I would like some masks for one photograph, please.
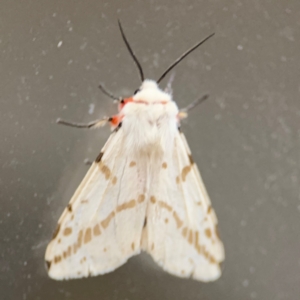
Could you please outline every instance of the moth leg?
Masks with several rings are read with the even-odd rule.
[[[108,122],[110,118],[104,118],[102,119],[94,120],[94,121],[87,123],[78,123],[66,121],[61,119],[57,119],[56,123],[72,127],[81,128],[92,128],[103,127]]]
[[[197,99],[184,108],[180,110],[178,114],[178,118],[181,119],[187,118],[188,114],[188,112],[194,108],[198,105],[205,101],[209,96],[210,95],[206,94],[201,97]]]

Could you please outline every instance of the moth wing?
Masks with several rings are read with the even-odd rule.
[[[73,196],[58,222],[58,226],[47,248],[45,255],[49,276],[58,280],[83,277],[102,274],[112,271],[124,263],[132,256],[140,253],[140,243],[145,214],[144,178],[146,178],[145,167],[129,154],[123,155],[123,140],[122,127],[117,132],[113,132],[98,157],[99,162],[94,162]]]
[[[223,245],[218,235],[217,226],[217,219],[213,209],[209,198],[197,167],[192,160],[189,148],[183,134],[178,132],[176,135],[173,148],[169,154],[165,154],[164,160],[155,167],[159,175],[151,177],[155,180],[151,183],[152,193],[146,214],[147,216],[147,226],[143,229],[142,246],[164,270],[172,274],[182,277],[191,277],[197,280],[204,281],[210,281],[215,280],[221,276],[220,264],[224,259],[224,250]]]

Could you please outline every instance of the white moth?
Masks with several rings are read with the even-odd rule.
[[[130,47],[119,22],[123,38],[140,71],[142,82],[141,86],[131,98],[119,99],[119,113],[113,117],[83,125],[59,121],[64,124],[79,127],[97,127],[109,122],[113,130],[111,135],[75,193],[58,221],[58,226],[47,248],[45,256],[49,277],[58,280],[93,276],[110,272],[122,265],[131,257],[138,254],[143,250],[149,253],[157,264],[169,273],[181,277],[189,277],[202,281],[216,280],[221,274],[220,264],[224,259],[224,249],[217,232],[217,219],[197,167],[193,161],[186,139],[179,129],[181,119],[186,116],[189,109],[207,97],[203,97],[180,112],[170,93],[160,89],[157,84],[180,60],[210,37],[194,46],[171,65],[158,81],[145,80],[140,65]]]

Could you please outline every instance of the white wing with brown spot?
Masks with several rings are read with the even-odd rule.
[[[160,165],[155,166],[157,173],[152,176],[153,180],[150,187],[151,195],[146,214],[147,216],[147,226],[144,228],[142,241],[143,249],[150,253],[153,258],[165,271],[181,277],[191,277],[197,280],[206,281],[215,280],[221,276],[220,264],[224,259],[224,250],[223,245],[219,238],[217,230],[217,218],[211,206],[210,200],[203,183],[198,170],[191,157],[190,151],[184,136],[179,131],[175,138],[173,150],[168,154],[165,154],[163,161],[159,162]]]
[[[140,252],[141,235],[145,217],[146,202],[144,192],[145,192],[146,166],[136,161],[128,152],[127,156],[123,156],[123,140],[122,127],[117,132],[113,132],[97,159],[92,165],[58,222],[58,226],[52,240],[48,245],[45,257],[48,268],[49,276],[57,280],[83,277],[102,274],[112,271],[124,263],[132,256]]]

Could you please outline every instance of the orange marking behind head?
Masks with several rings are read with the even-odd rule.
[[[108,120],[113,127],[117,127],[120,123],[122,121],[123,115],[119,114],[117,115],[115,115],[109,118]]]
[[[114,116],[110,118],[110,123],[115,126],[117,126],[119,122],[119,120],[118,116]]]
[[[133,98],[131,97],[123,99],[122,99],[120,103],[119,104],[119,111],[122,110],[127,103],[133,102]]]

